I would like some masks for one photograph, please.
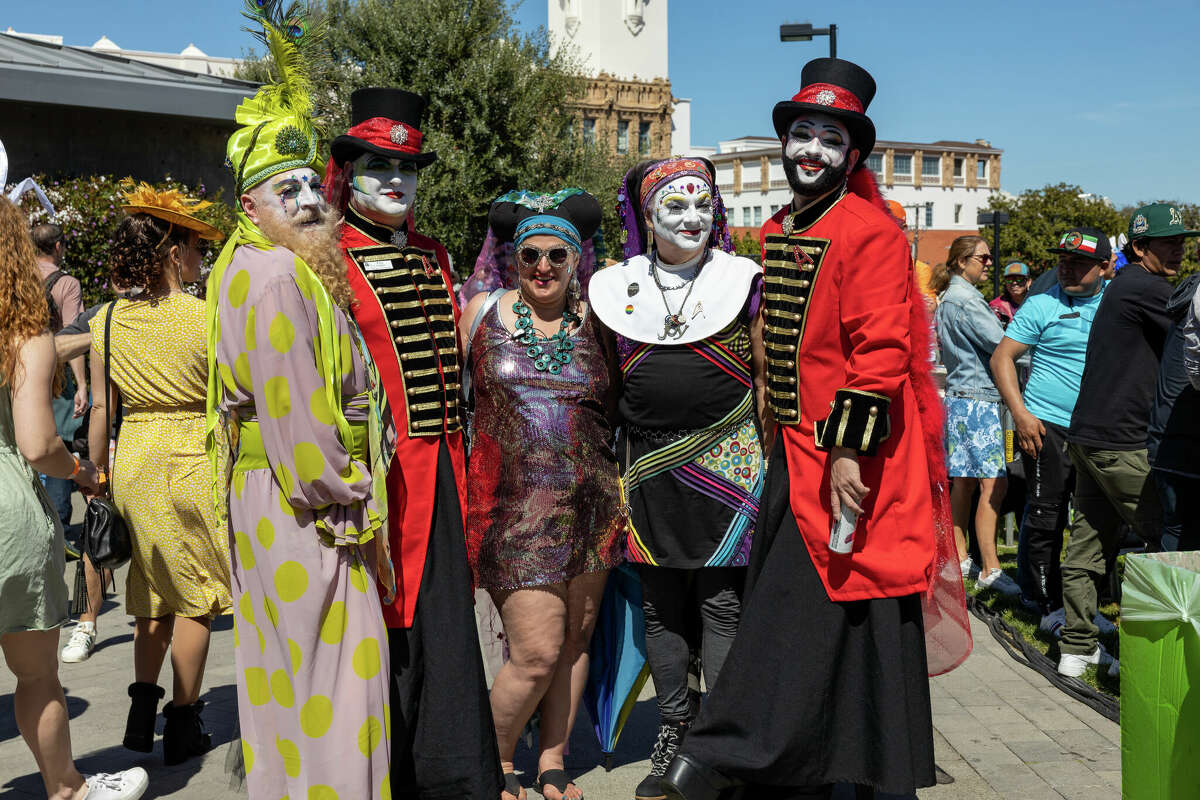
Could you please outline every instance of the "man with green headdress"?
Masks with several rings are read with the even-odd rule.
[[[208,414],[209,446],[215,464],[223,440],[233,447],[232,475],[215,475],[218,504],[228,508],[233,574],[237,687],[246,780],[251,798],[389,798],[390,749],[388,740],[389,658],[378,580],[386,597],[395,592],[386,545],[386,495],[372,483],[381,477],[388,415],[375,388],[374,369],[347,311],[352,296],[338,246],[336,223],[323,198],[304,49],[321,34],[290,14],[285,21],[276,2],[247,0],[248,16],[257,23],[283,80],[264,87],[237,109],[238,128],[226,149],[239,200],[238,227],[219,256],[208,284],[209,368]]]

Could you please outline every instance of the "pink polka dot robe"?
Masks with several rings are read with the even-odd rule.
[[[369,527],[368,510],[374,510],[367,464],[351,458],[337,436],[314,350],[318,314],[303,276],[298,282],[294,255],[283,247],[267,251],[242,245],[227,268],[218,291],[219,331],[216,360],[226,397],[219,407],[226,419],[257,420],[269,468],[234,467],[229,496],[238,703],[248,788],[251,799],[355,800],[390,797],[389,667],[387,637],[374,575],[374,542],[355,543]],[[365,419],[367,378],[357,346],[343,347],[342,405],[349,420]],[[341,344],[355,341],[344,315],[334,309]]]

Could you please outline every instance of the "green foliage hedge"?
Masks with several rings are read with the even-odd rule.
[[[63,227],[66,249],[63,264],[64,271],[80,280],[85,307],[112,297],[108,285],[108,252],[115,232],[122,219],[120,177],[107,175],[72,178],[37,175],[35,179],[45,192],[56,212],[51,217],[40,204],[33,193],[27,193],[20,201],[32,223],[53,222]],[[223,201],[223,189],[209,195],[205,185],[189,186],[167,176],[163,181],[152,184],[158,189],[178,189],[190,197],[209,201],[214,204],[196,215],[228,234],[236,225],[233,208]],[[209,264],[215,259],[218,249],[213,247],[207,257]]]

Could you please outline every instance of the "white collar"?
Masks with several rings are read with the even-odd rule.
[[[646,255],[640,255],[598,271],[590,279],[588,295],[590,306],[607,327],[631,340],[654,344],[675,345],[700,341],[719,332],[734,320],[744,307],[755,277],[761,273],[761,267],[752,260],[712,249],[697,276],[687,301],[679,311],[687,323],[687,328],[679,338],[669,339],[661,338],[668,309],[651,273],[652,263]],[[676,311],[687,289],[666,292],[671,311]]]

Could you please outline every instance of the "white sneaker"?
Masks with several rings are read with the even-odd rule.
[[[1047,615],[1043,616],[1039,624],[1039,630],[1050,635],[1055,638],[1061,638],[1062,630],[1065,625],[1065,608],[1061,607]]]
[[[977,578],[981,571],[979,566],[974,563],[970,556],[969,556],[960,562],[961,574],[963,578]]]
[[[81,621],[76,624],[68,642],[61,652],[61,660],[66,663],[77,663],[85,661],[90,657],[95,646],[96,634],[96,628],[95,623]]]
[[[1100,667],[1107,666],[1108,675],[1114,677],[1119,674],[1119,661],[1108,654],[1102,645],[1097,644],[1095,650],[1089,655],[1082,655],[1063,653],[1060,658],[1057,670],[1060,675],[1071,677],[1080,677],[1089,665]]]
[[[148,787],[149,781],[147,772],[142,767],[133,767],[118,773],[101,773],[84,777],[89,791],[84,795],[83,800],[135,800],[141,797]]]
[[[1000,568],[992,568],[987,575],[978,578],[978,585],[984,589],[990,589],[1012,597],[1020,594],[1020,590],[1017,584]]]

